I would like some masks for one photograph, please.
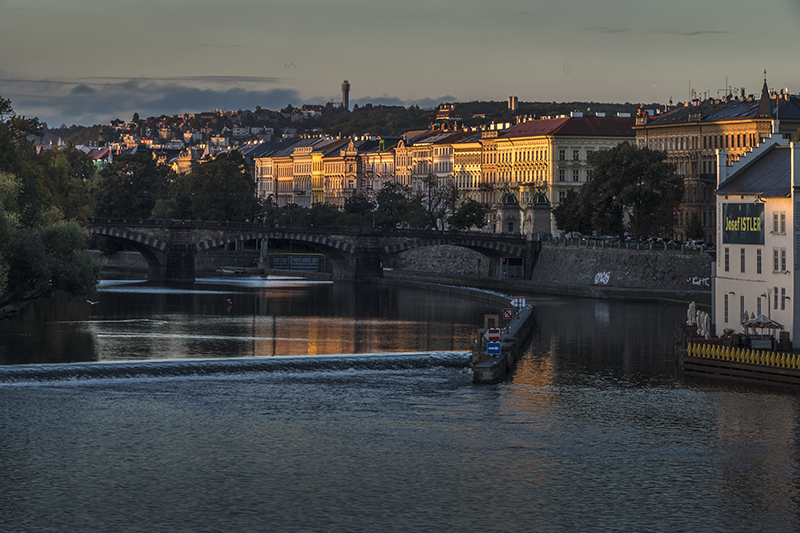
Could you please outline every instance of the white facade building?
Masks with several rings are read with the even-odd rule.
[[[793,335],[800,327],[800,295],[795,293],[800,284],[794,264],[800,251],[800,226],[795,227],[795,220],[800,221],[800,204],[796,204],[800,199],[800,144],[789,142],[775,134],[731,166],[727,166],[727,150],[717,150],[716,233],[718,246],[715,265],[713,298],[712,302],[716,335],[722,336],[726,330],[742,334],[744,313],[750,316],[764,315],[784,326],[784,341],[791,341],[795,348],[800,347],[800,338]],[[777,341],[781,339],[778,330],[764,330],[764,334],[773,332]]]

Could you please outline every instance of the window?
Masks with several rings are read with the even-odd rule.
[[[564,191],[559,191],[559,203],[563,202],[565,200],[566,192]]]
[[[780,212],[780,233],[785,235],[786,231],[786,213],[784,212]]]
[[[560,169],[559,172],[559,180],[560,182],[564,182],[565,180],[565,171],[564,169]]]
[[[785,288],[781,288],[781,310],[785,310],[786,290]]]
[[[746,256],[745,249],[741,247],[740,252],[740,267],[741,273],[745,273],[745,262]]]
[[[781,247],[780,251],[781,271],[782,272],[786,272],[787,270],[787,262],[786,249]]]
[[[756,267],[757,265],[757,273],[760,274],[762,273],[762,261],[761,263],[762,258],[762,254],[761,249],[758,249],[757,252],[757,259],[756,257],[757,262]]]
[[[776,311],[778,308],[778,288],[774,286],[773,291],[773,307]]]
[[[586,182],[591,181],[592,175],[592,171],[591,169],[587,169],[586,172]]]
[[[724,296],[724,322],[727,323],[729,322],[729,294],[726,293]]]
[[[779,217],[778,212],[773,212],[773,234],[777,234],[779,230]]]
[[[773,248],[773,269],[774,273],[779,271],[779,255],[778,248]]]
[[[727,246],[724,251],[724,271],[727,272],[729,271],[729,249]]]
[[[561,149],[563,150],[559,150],[559,160],[563,161],[564,159],[565,161],[565,150]]]
[[[573,180],[574,182],[578,182],[579,180],[579,175],[580,171],[576,169],[574,170],[573,171]]]
[[[593,150],[588,150],[587,149],[586,154],[587,159],[593,154]]]
[[[741,295],[740,298],[740,316],[743,316],[745,311],[745,299],[744,295]]]
[[[762,314],[762,301],[760,295],[757,299],[757,308],[756,315],[759,316]]]
[[[579,160],[579,154],[580,154],[579,150],[573,150],[573,160]]]

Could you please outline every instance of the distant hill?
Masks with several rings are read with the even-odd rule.
[[[427,129],[435,120],[437,111],[417,107],[387,106],[367,104],[349,111],[337,106],[330,104],[323,108],[321,116],[293,122],[279,113],[275,113],[270,125],[279,130],[285,128],[296,128],[299,133],[315,132],[330,135],[341,135],[345,136],[365,134],[389,136],[399,136],[408,131]],[[654,104],[579,102],[519,102],[516,113],[511,112],[506,101],[473,101],[469,102],[453,102],[466,118],[461,122],[466,126],[480,126],[492,123],[515,123],[515,116],[532,116],[536,118],[551,116],[567,115],[575,111],[592,114],[600,112],[612,117],[618,113],[634,113],[641,107],[656,109],[662,104]],[[87,144],[97,141],[102,131],[105,141],[117,141],[119,133],[107,125],[98,125],[87,127],[74,125],[70,127],[50,128],[48,132],[74,144]]]

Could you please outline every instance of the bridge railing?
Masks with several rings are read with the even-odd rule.
[[[609,240],[600,238],[596,238],[556,236],[551,236],[541,241],[554,245],[594,248],[623,249],[636,250],[678,252],[701,253],[711,253],[715,252],[714,246],[694,246],[684,243],[679,244],[667,242],[644,241],[634,240],[622,241],[624,240]]]
[[[167,219],[168,220],[94,217],[89,219],[90,224],[96,226],[171,228],[224,229],[239,231],[264,231],[297,232],[327,234],[370,235],[389,235],[431,237],[439,236],[453,238],[476,238],[497,240],[511,242],[518,242],[526,240],[526,235],[494,233],[479,231],[470,231],[400,228],[386,228],[347,226],[276,225],[272,223],[250,222],[225,222]]]

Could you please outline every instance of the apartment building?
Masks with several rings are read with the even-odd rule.
[[[588,158],[593,152],[610,149],[622,142],[634,142],[635,136],[633,131],[634,119],[627,116],[608,117],[602,116],[584,116],[580,113],[574,113],[570,116],[527,121],[512,127],[496,137],[496,174],[495,189],[512,192],[520,199],[521,205],[527,205],[537,192],[545,194],[553,207],[559,205],[570,188],[577,188],[592,179]],[[554,225],[551,230],[557,232]]]
[[[765,80],[759,100],[752,95],[745,96],[744,89],[738,97],[729,95],[721,99],[694,100],[657,114],[642,109],[636,119],[634,128],[637,146],[667,152],[667,161],[674,164],[684,183],[684,195],[676,214],[674,237],[680,240],[699,238],[711,243],[716,242],[714,191],[716,187],[716,149],[726,149],[728,164],[733,164],[776,132],[788,137],[797,133],[800,123],[800,97],[788,95],[788,91],[780,93],[770,92]]]
[[[482,147],[481,142],[482,132],[471,132],[452,143],[453,159],[453,176],[454,182],[460,193],[466,198],[470,198],[478,202],[482,201],[480,188],[481,178],[481,165]]]

